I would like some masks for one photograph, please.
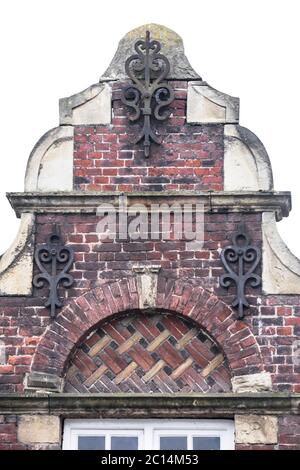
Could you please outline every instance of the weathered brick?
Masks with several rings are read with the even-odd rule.
[[[300,393],[299,371],[293,362],[293,342],[300,333],[300,305],[297,296],[265,296],[260,288],[256,290],[247,285],[247,296],[250,306],[247,317],[242,321],[236,321],[229,306],[234,298],[235,288],[220,289],[219,278],[224,269],[220,260],[220,249],[229,244],[240,223],[244,221],[255,244],[261,246],[261,216],[256,213],[233,213],[205,214],[204,246],[198,251],[187,251],[185,240],[176,240],[173,224],[170,239],[164,242],[160,232],[158,237],[146,241],[116,240],[100,243],[96,230],[98,219],[94,214],[41,214],[36,217],[36,244],[44,243],[54,224],[59,225],[63,239],[73,247],[75,261],[71,271],[75,279],[74,287],[68,290],[61,289],[66,307],[55,320],[49,320],[49,310],[43,307],[48,294],[47,286],[40,290],[34,288],[32,296],[27,298],[0,298],[0,340],[5,342],[7,364],[0,364],[0,390],[9,393],[22,391],[24,375],[31,369],[62,375],[68,363],[82,375],[81,381],[68,371],[66,384],[83,393],[90,391],[85,382],[98,374],[102,364],[106,367],[102,377],[98,376],[100,391],[123,391],[108,372],[119,374],[127,369],[129,360],[136,364],[126,379],[130,391],[156,391],[154,385],[164,392],[169,385],[176,391],[230,391],[230,374],[250,374],[264,369],[272,374],[274,390]],[[120,97],[120,82],[113,86],[113,123],[106,126],[74,126],[74,189],[86,191],[106,191],[119,192],[176,190],[219,191],[223,189],[223,153],[224,125],[188,125],[185,121],[187,83],[178,81],[171,84],[175,91],[175,100],[171,106],[173,116],[162,126],[156,127],[162,138],[162,144],[156,147],[150,159],[145,160],[141,146],[131,144],[139,126],[129,126]],[[139,303],[136,280],[131,267],[138,263],[155,264],[159,264],[157,306],[169,314],[158,313],[164,331],[151,323],[152,315],[137,313]],[[291,417],[284,417],[279,424],[279,448],[299,448],[299,422]],[[15,425],[3,419],[0,423],[0,447],[17,448]],[[225,353],[222,367],[211,372],[210,379],[215,380],[215,385],[201,376],[201,370],[210,365],[216,355]],[[116,352],[114,343],[119,347],[126,341],[138,338],[126,328],[129,324],[139,332],[138,340],[122,355]],[[194,366],[182,372],[183,385],[176,383],[170,375],[192,358]],[[103,339],[103,334],[111,341],[93,357],[89,355],[90,350]],[[141,367],[145,376],[158,362],[160,367],[146,383],[139,375]],[[182,343],[195,327],[199,333],[199,338],[193,337],[181,348]],[[154,359],[146,348],[153,340],[158,358]],[[253,449],[270,449],[274,446],[252,445]],[[170,334],[159,343],[166,328]],[[126,311],[127,317],[116,316]],[[89,388],[96,384],[92,379]],[[218,375],[223,372],[223,382]]]

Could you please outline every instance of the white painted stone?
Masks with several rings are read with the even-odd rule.
[[[10,247],[2,256],[0,260],[0,295],[30,295],[32,291],[33,252],[34,246],[34,237],[33,233],[34,219],[34,214],[22,214],[19,230],[17,235],[14,241]]]
[[[238,139],[226,139],[224,142],[224,187],[225,191],[229,191],[250,190],[257,191],[259,190],[259,186],[257,170],[253,156],[249,148],[242,142]]]
[[[266,372],[261,372],[259,373],[240,376],[236,376],[231,379],[232,385],[232,391],[235,393],[257,393],[272,390],[272,382],[270,373]]]
[[[61,425],[59,416],[37,415],[24,415],[19,417],[18,424],[18,432],[17,430],[18,441],[24,444],[31,444],[52,443],[50,444],[60,443],[61,437]]]
[[[239,99],[225,94],[218,91],[208,85],[195,82],[189,82],[187,96],[187,123],[199,124],[210,123],[238,123],[239,119]]]
[[[151,308],[156,306],[157,287],[158,275],[161,266],[152,265],[150,266],[134,266],[133,270],[137,275],[137,283],[139,298],[139,308]]]
[[[273,416],[266,416],[252,415],[246,414],[244,415],[235,415],[235,442],[238,444],[276,444],[278,441],[278,422],[277,417]]]
[[[224,190],[229,191],[252,190],[250,191],[269,190],[273,188],[273,182],[271,165],[266,151],[264,147],[257,137],[251,132],[240,126],[228,124],[224,126]]]
[[[61,126],[47,132],[38,142],[34,148],[29,158],[26,171],[25,182],[25,191],[71,191],[73,188],[73,126]]]
[[[40,167],[37,190],[40,191],[55,191],[72,190],[73,186],[73,140],[67,139],[65,140],[61,140],[53,144],[44,155]]]
[[[41,192],[54,191],[71,191],[73,188],[73,138],[74,130],[73,125],[100,124],[109,124],[111,121],[111,90],[109,84],[97,84],[92,86],[80,93],[60,100],[60,122],[62,125],[47,132],[38,142],[31,153],[28,162],[25,179],[25,191],[37,191]]]
[[[129,79],[125,72],[124,59],[130,56],[134,53],[134,43],[140,39],[144,40],[146,35],[146,31],[150,31],[151,40],[157,40],[161,42],[162,48],[162,52],[169,60],[170,64],[170,68],[167,79],[187,80],[201,80],[201,77],[193,69],[185,55],[182,39],[177,33],[162,25],[150,23],[142,25],[127,33],[120,41],[116,52],[108,68],[100,79],[100,83],[107,80],[123,80]]]
[[[60,99],[60,124],[81,125],[107,125],[111,123],[111,87],[107,82],[102,84],[96,84],[91,86],[85,90],[69,97]]]
[[[263,267],[262,280],[263,292],[266,294],[300,294],[300,260],[294,255],[290,251],[283,241],[278,231],[274,213],[270,212],[266,212],[262,214],[263,246]]]
[[[48,392],[46,393],[62,392],[64,385],[64,379],[52,374],[49,374],[42,372],[33,371],[25,374],[24,383],[24,391],[34,391],[37,393],[43,393]]]

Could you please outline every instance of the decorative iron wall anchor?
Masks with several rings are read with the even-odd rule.
[[[221,287],[229,288],[231,284],[235,284],[237,291],[236,296],[232,304],[233,307],[238,309],[238,318],[241,319],[244,317],[244,309],[249,307],[249,304],[245,296],[245,288],[248,281],[253,288],[260,286],[261,282],[260,276],[254,272],[258,265],[261,259],[261,253],[258,248],[251,245],[251,241],[242,225],[233,237],[233,244],[224,248],[221,253],[221,259],[225,268],[228,273],[221,275],[220,282]]]
[[[53,319],[55,315],[57,307],[62,307],[62,303],[58,297],[58,289],[60,282],[65,287],[70,287],[74,281],[73,276],[67,273],[73,262],[74,256],[72,248],[64,245],[60,236],[55,230],[53,233],[48,236],[47,243],[38,246],[35,253],[35,261],[41,273],[36,274],[33,279],[33,285],[38,288],[44,287],[46,281],[49,285],[49,295],[45,305],[46,307],[50,307],[50,314]]]
[[[151,127],[151,117],[161,121],[167,119],[170,115],[169,111],[165,110],[161,112],[163,108],[171,103],[174,98],[174,93],[171,87],[166,82],[162,82],[167,76],[170,69],[170,65],[168,60],[164,55],[160,54],[161,46],[160,42],[156,40],[150,40],[150,32],[146,31],[146,40],[138,40],[134,46],[136,53],[128,58],[125,63],[125,68],[127,75],[132,79],[133,84],[126,87],[123,91],[121,99],[124,104],[132,108],[134,112],[128,117],[132,121],[137,121],[143,114],[143,127],[141,132],[133,143],[135,144],[144,139],[144,152],[146,159],[150,154],[150,149],[151,141],[160,144],[160,139]]]

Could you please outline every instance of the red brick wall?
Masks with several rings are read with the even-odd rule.
[[[283,450],[300,450],[300,416],[299,415],[295,416],[287,416],[279,417],[279,434],[278,432],[279,444],[278,449]]]
[[[175,92],[175,100],[169,107],[172,113],[170,118],[162,123],[152,123],[162,139],[162,145],[152,144],[150,158],[145,159],[142,142],[135,145],[131,143],[141,130],[141,122],[131,124],[127,117],[128,111],[121,101],[121,91],[127,83],[117,82],[113,87],[112,101],[113,113],[112,124],[105,126],[76,126],[74,136],[75,145],[74,150],[74,189],[129,192],[136,191],[190,190],[212,190],[219,191],[223,189],[223,125],[196,125],[186,124],[186,104],[187,82],[170,82]]]
[[[257,313],[253,318],[253,332],[257,337],[267,370],[271,373],[275,390],[281,391],[300,392],[300,374],[299,353],[295,351],[300,332],[300,301],[299,296],[282,296],[276,295],[272,296],[262,297],[262,303]],[[298,361],[296,359],[297,355]]]
[[[22,450],[26,447],[17,442],[17,416],[13,415],[6,416],[4,415],[0,415],[0,450]]]
[[[234,297],[235,290],[219,288],[219,277],[224,271],[220,258],[220,250],[230,243],[241,222],[245,224],[253,243],[261,249],[261,214],[222,213],[205,215],[204,246],[197,251],[188,249],[184,239],[134,241],[116,239],[100,243],[96,228],[99,218],[92,215],[38,215],[36,223],[36,244],[44,244],[55,223],[59,225],[63,241],[73,247],[75,259],[71,272],[76,282],[71,289],[59,288],[59,294],[64,300],[63,314],[53,321],[44,305],[49,290],[34,288],[32,297],[0,297],[0,341],[5,344],[5,363],[0,364],[0,392],[22,392],[25,373],[35,370],[66,376],[66,391],[159,391],[164,392],[170,376],[190,357],[194,360],[179,380],[170,382],[169,387],[173,391],[199,391],[196,384],[204,391],[228,391],[230,387],[230,376],[263,371],[271,372],[274,390],[300,393],[300,367],[295,360],[294,342],[300,337],[300,296],[265,296],[260,289],[247,288],[247,298],[250,304],[247,317],[241,322],[235,320],[229,307]],[[186,125],[186,82],[172,82],[176,98],[171,107],[172,115],[165,123],[153,123],[162,140],[162,145],[152,145],[150,159],[144,159],[142,143],[135,145],[131,143],[140,130],[141,123],[131,124],[127,118],[127,111],[120,101],[121,89],[127,84],[119,82],[113,85],[112,106],[113,117],[111,126],[75,126],[74,141],[74,189],[81,190],[125,192],[174,190],[219,191],[223,189],[223,125]],[[180,349],[171,344],[173,357],[166,357],[167,348],[156,349],[156,359],[147,353],[147,347],[138,341],[150,342],[144,333],[130,349],[130,354],[122,353],[114,365],[119,364],[120,370],[111,370],[111,342],[100,353],[90,358],[90,350],[114,329],[119,336],[122,329],[123,339],[116,342],[118,349],[129,339],[124,332],[124,322],[117,314],[126,310],[132,327],[136,328],[139,318],[135,278],[132,269],[137,263],[161,265],[158,282],[158,314],[163,327],[166,318],[184,335],[185,320],[192,321],[190,328],[203,335],[210,364],[222,353],[226,359],[203,380],[198,362],[188,351],[189,343],[181,350],[184,356],[179,360]],[[237,445],[237,449],[300,449],[300,424],[298,416],[279,417],[279,445]],[[17,442],[17,416],[0,416],[0,450],[29,448]],[[165,366],[145,385],[141,386],[141,379],[154,365],[161,360]],[[124,373],[133,361],[138,364],[133,373],[116,385],[110,374]],[[99,289],[104,297],[100,300],[87,293]],[[202,300],[191,316],[189,312],[199,295]],[[94,378],[101,365],[105,370],[100,377]],[[198,341],[198,350],[203,344],[194,336],[191,341]],[[95,311],[84,311],[92,305]],[[101,306],[102,312],[98,315],[97,311]]]
[[[207,214],[205,218],[205,243],[201,251],[185,251],[185,242],[180,240],[136,242],[128,241],[100,244],[96,232],[97,217],[88,215],[52,216],[38,216],[36,243],[43,243],[51,230],[54,220],[60,224],[63,239],[72,246],[75,252],[75,261],[72,273],[75,279],[75,285],[70,290],[60,289],[60,295],[66,297],[65,304],[89,290],[104,282],[132,277],[132,266],[138,262],[160,264],[162,268],[158,279],[189,279],[208,290],[229,305],[233,298],[233,290],[228,292],[219,287],[219,276],[223,271],[219,254],[220,248],[229,243],[231,235],[237,228],[242,215],[230,214]],[[247,293],[250,304],[249,315],[241,324],[247,324],[255,336],[263,357],[263,367],[272,374],[275,389],[282,391],[300,392],[299,366],[293,362],[293,347],[295,340],[299,338],[300,320],[300,296],[262,296],[260,289],[248,289]],[[22,391],[24,374],[30,371],[33,356],[41,337],[50,323],[49,312],[43,305],[48,291],[44,289],[34,289],[33,297],[0,297],[0,340],[6,344],[6,363],[0,365],[0,392]],[[260,216],[256,214],[244,215],[244,220],[254,243],[261,245]],[[253,371],[255,370],[257,358],[253,354]],[[237,361],[242,360],[242,352],[240,358],[237,354]]]
[[[226,290],[219,288],[219,277],[224,271],[220,258],[220,249],[230,243],[232,236],[238,229],[240,222],[244,221],[252,241],[259,247],[261,246],[261,214],[253,214],[241,215],[237,213],[213,214],[207,213],[205,217],[204,226],[204,244],[201,250],[186,250],[187,245],[184,239],[162,240],[162,236],[157,240],[140,240],[134,241],[129,238],[125,240],[101,240],[97,232],[97,225],[101,218],[95,215],[73,215],[59,216],[55,215],[37,216],[37,229],[36,244],[45,243],[46,237],[52,230],[55,222],[60,228],[62,237],[66,243],[71,245],[75,253],[75,262],[72,274],[77,280],[75,286],[67,292],[69,296],[76,296],[97,284],[97,281],[121,278],[132,275],[132,268],[137,262],[161,265],[161,274],[167,274],[174,278],[199,278],[203,287],[214,289],[216,294],[223,297],[228,295]],[[249,292],[256,296],[261,290],[249,288]],[[35,293],[41,296],[43,291],[35,289]]]

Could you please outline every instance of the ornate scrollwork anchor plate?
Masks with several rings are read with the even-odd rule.
[[[38,288],[44,287],[45,283],[49,283],[49,295],[44,307],[50,307],[50,314],[52,318],[55,316],[56,308],[62,307],[62,303],[58,296],[58,288],[60,283],[62,283],[63,287],[71,287],[74,281],[73,276],[68,273],[69,270],[73,262],[74,256],[72,248],[64,245],[59,235],[55,231],[47,237],[47,243],[38,246],[35,253],[35,261],[40,273],[36,274],[33,279],[33,285]]]
[[[131,107],[133,111],[129,118],[132,121],[136,121],[143,115],[143,129],[133,143],[135,144],[144,139],[144,154],[147,159],[150,154],[150,149],[151,141],[160,144],[160,139],[151,127],[151,118],[161,121],[166,119],[170,116],[170,112],[162,109],[173,101],[174,97],[174,93],[169,84],[163,81],[167,76],[170,70],[170,65],[168,59],[160,53],[161,45],[159,41],[155,40],[150,40],[150,32],[146,31],[146,40],[138,40],[134,46],[136,53],[128,58],[125,63],[125,69],[127,74],[134,83],[125,88],[121,97],[122,101],[126,106]]]
[[[252,245],[249,237],[246,233],[244,227],[240,227],[239,231],[233,236],[233,244],[224,248],[221,253],[221,259],[226,271],[227,272],[220,277],[220,283],[221,287],[228,288],[233,284],[235,284],[237,290],[235,298],[231,305],[238,310],[238,318],[241,319],[245,316],[244,309],[249,307],[249,304],[245,296],[245,289],[247,282],[254,288],[261,286],[261,277],[254,272],[259,264],[261,257],[261,251],[256,247]]]

